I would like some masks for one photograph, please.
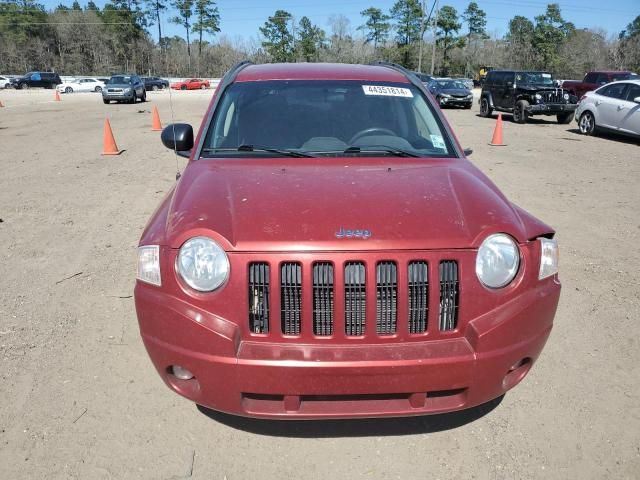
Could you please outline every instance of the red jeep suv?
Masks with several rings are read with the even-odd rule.
[[[538,357],[550,333],[560,293],[557,271],[558,252],[553,229],[508,201],[492,182],[469,162],[437,105],[416,76],[396,65],[290,64],[255,65],[245,62],[231,69],[218,86],[195,141],[191,125],[171,124],[162,132],[162,143],[190,160],[182,175],[149,221],[139,244],[135,302],[143,342],[160,376],[171,389],[205,407],[242,416],[304,419],[418,415],[467,409],[499,397],[522,380]]]

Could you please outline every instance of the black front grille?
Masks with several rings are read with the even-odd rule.
[[[549,91],[544,91],[540,92],[542,99],[543,103],[565,103],[563,96],[565,92],[561,89],[557,90]]]
[[[345,282],[345,333],[349,336],[358,336],[364,334],[366,319],[366,277],[364,264],[360,262],[349,262],[345,264],[344,284]]]
[[[266,263],[253,263],[249,265],[249,318],[250,328],[253,333],[268,333],[269,329],[269,265]]]
[[[299,335],[301,326],[302,303],[301,299],[302,293],[301,264],[297,263],[283,263],[281,266],[281,280],[280,284],[281,294],[281,324],[282,332],[286,335]]]
[[[313,330],[315,335],[322,336],[333,335],[334,315],[334,275],[333,264],[326,262],[313,264]]]
[[[459,301],[458,268],[457,262],[451,260],[441,261],[439,267],[440,289],[439,324],[440,330],[445,331],[455,329],[457,325]]]
[[[377,307],[376,330],[378,334],[385,335],[394,334],[397,329],[397,267],[395,263],[390,261],[377,263],[376,274],[377,282],[376,286],[377,294]]]
[[[409,329],[410,333],[421,333],[425,332],[427,328],[428,314],[429,309],[428,304],[428,267],[427,262],[421,261],[414,261],[409,264],[408,269],[408,288],[409,310]]]

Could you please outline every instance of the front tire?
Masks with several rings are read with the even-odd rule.
[[[491,108],[487,97],[483,97],[481,98],[480,107],[480,116],[485,118],[490,117],[492,113],[492,109]]]
[[[110,104],[111,102],[110,100],[106,99],[103,98],[103,103],[106,104]]]
[[[153,85],[152,88],[153,91],[158,91],[159,89],[160,88],[156,85]]]
[[[70,87],[66,87],[65,89],[65,93],[69,94],[72,93],[73,93],[73,89]]]
[[[200,87],[201,91],[202,90],[206,89],[206,87],[203,83]]]
[[[146,91],[143,91],[142,97],[141,98],[141,102],[144,102],[142,103],[146,102]]]
[[[187,86],[186,85],[182,85],[180,88],[180,90],[187,90]]]
[[[94,90],[97,93],[101,93],[102,91],[102,87],[98,86],[96,86]]]
[[[24,83],[20,85],[20,89],[26,90],[29,89],[29,85],[26,83]]]
[[[530,103],[525,100],[521,100],[516,103],[513,112],[513,119],[515,123],[522,124],[526,124],[528,117],[528,113],[526,109]]]
[[[596,124],[594,115],[589,111],[585,111],[580,117],[578,123],[579,129],[582,134],[589,136],[594,135],[596,128]]]
[[[569,112],[567,113],[557,114],[557,122],[560,124],[570,124],[574,117],[574,112]]]

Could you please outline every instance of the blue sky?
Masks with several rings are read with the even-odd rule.
[[[259,28],[276,9],[285,9],[298,19],[306,15],[316,24],[327,31],[329,30],[328,19],[333,14],[341,14],[349,18],[353,32],[363,22],[359,12],[373,5],[388,12],[396,0],[319,0],[218,0],[218,5],[221,16],[221,33],[230,37],[257,38]],[[564,18],[572,22],[579,28],[600,28],[616,35],[640,13],[640,0],[618,0],[606,2],[607,7],[603,8],[603,0],[561,0],[554,3],[559,3]],[[509,20],[516,15],[522,15],[532,19],[543,12],[551,1],[539,0],[475,0],[487,14],[488,31],[502,36],[507,30]],[[440,0],[440,5],[452,5],[461,14],[469,3],[469,0]],[[166,14],[163,23],[163,28],[169,35],[178,34],[183,35],[183,29],[168,22]],[[71,4],[73,0],[44,0],[44,5],[51,9],[60,3]],[[98,6],[104,5],[104,0],[94,0]],[[157,29],[151,28],[151,34],[157,36]],[[83,6],[87,0],[78,0]],[[430,0],[426,3],[431,6],[434,0]]]

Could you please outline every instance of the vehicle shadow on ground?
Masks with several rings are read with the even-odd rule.
[[[266,420],[241,417],[214,411],[200,405],[196,406],[200,412],[212,419],[229,427],[251,433],[267,436],[299,438],[330,438],[384,436],[397,436],[432,433],[454,429],[475,421],[490,413],[502,402],[504,394],[496,399],[479,406],[458,412],[411,417],[395,418],[363,419],[333,420]]]
[[[640,139],[634,139],[633,137],[606,131],[597,131],[594,137],[601,138],[606,140],[624,143],[631,145],[640,145]],[[569,133],[575,134],[580,137],[585,137],[580,132],[578,128],[572,128],[567,130],[568,134]]]
[[[529,117],[524,125],[559,125],[555,117],[556,116],[543,117]],[[504,122],[506,122],[518,125],[513,120],[513,115],[510,113],[503,113],[502,116]],[[494,113],[488,117],[483,117],[479,114],[474,115],[477,117],[488,120],[497,120],[498,117],[496,113]]]

